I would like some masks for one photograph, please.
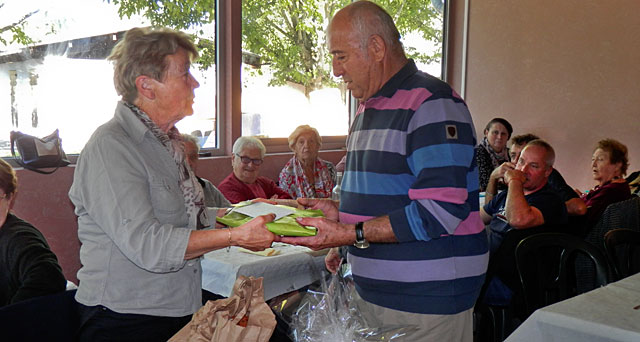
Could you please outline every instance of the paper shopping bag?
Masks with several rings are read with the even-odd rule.
[[[232,294],[229,298],[213,301],[209,301],[197,312],[193,316],[192,320],[169,340],[171,342],[200,341],[219,341],[232,342],[236,341],[257,342],[268,342],[276,325],[275,315],[264,301],[262,278],[256,279],[252,277],[239,276],[234,285]]]

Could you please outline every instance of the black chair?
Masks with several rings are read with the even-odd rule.
[[[596,272],[596,287],[603,286],[609,282],[607,258],[599,249],[575,236],[561,233],[543,233],[528,237],[519,243],[516,249],[516,262],[524,297],[525,314],[526,318],[537,309],[569,298],[578,294],[575,270],[575,258],[580,255],[586,256],[594,265]]]
[[[611,266],[613,270],[614,278],[614,282],[640,272],[640,232],[628,229],[614,229],[606,233],[604,239],[604,247]]]
[[[80,324],[78,305],[74,298],[76,290],[70,290],[51,295],[33,298],[0,308],[0,340],[5,341],[74,341]]]
[[[515,250],[520,241],[529,236],[545,232],[554,231],[567,228],[562,226],[542,226],[526,229],[513,229],[506,233],[500,246],[491,256],[484,284],[474,308],[475,323],[475,342],[493,342],[504,341],[517,327],[522,322],[520,309],[523,301],[519,278],[515,261]],[[487,291],[493,277],[498,277],[502,283],[513,290],[512,302],[508,304],[494,304],[487,300]]]
[[[640,197],[633,197],[633,198],[623,201],[610,204],[605,210],[595,225],[588,232],[584,240],[595,246],[600,250],[602,254],[606,254],[604,247],[604,237],[607,232],[614,229],[622,228],[626,228],[640,232]],[[594,275],[595,271],[588,260],[583,257],[579,257],[577,263],[577,275],[580,286],[579,287],[580,294],[594,287]],[[614,279],[613,270],[611,270],[610,278]]]

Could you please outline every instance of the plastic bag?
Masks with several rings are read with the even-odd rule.
[[[353,342],[376,341],[392,341],[416,330],[409,326],[400,326],[386,330],[369,327],[359,313],[357,303],[353,298],[355,288],[350,273],[347,268],[345,271],[331,276],[328,284],[323,279],[321,292],[309,290],[292,316],[291,327],[292,338],[298,342]]]
[[[275,221],[266,224],[267,229],[277,235],[290,236],[314,236],[317,232],[315,227],[306,227],[297,223],[295,219],[297,217],[322,217],[324,216],[321,210],[301,209],[295,209],[291,207],[282,206],[294,210],[293,214],[281,218]],[[217,217],[217,221],[231,227],[237,227],[251,220],[252,217],[236,212],[231,212],[221,217]]]

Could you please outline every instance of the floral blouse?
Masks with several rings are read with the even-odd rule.
[[[330,198],[335,182],[336,171],[333,163],[317,158],[314,169],[315,184],[310,184],[304,172],[301,162],[294,156],[287,163],[283,168],[279,176],[279,187],[290,194],[292,198],[304,197],[311,198]]]

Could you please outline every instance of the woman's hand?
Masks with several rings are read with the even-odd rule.
[[[266,203],[274,205],[278,204],[277,201],[270,199],[260,198],[256,198],[252,200],[251,199],[251,203],[260,203],[258,202]]]
[[[326,199],[298,198],[297,203],[303,206],[308,209],[321,210],[326,218],[330,219],[328,220],[338,221],[339,217],[339,212],[337,204],[334,200]]]
[[[267,230],[266,223],[273,221],[275,218],[275,214],[268,214],[266,215],[259,216],[240,226],[235,228],[230,228],[231,235],[231,245],[239,246],[254,251],[259,251],[270,247],[274,241],[279,241],[279,237]]]

